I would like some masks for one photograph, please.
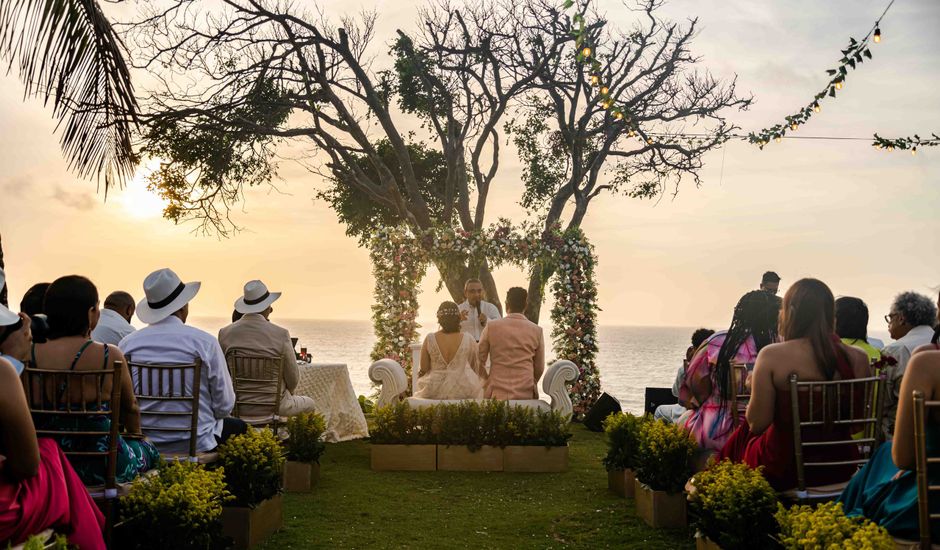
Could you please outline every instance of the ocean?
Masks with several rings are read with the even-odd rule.
[[[599,351],[597,361],[603,390],[617,398],[626,411],[642,413],[644,405],[644,391],[646,387],[671,387],[696,327],[598,326]],[[315,363],[346,363],[356,394],[371,395],[374,389],[367,373],[371,363],[369,355],[375,340],[370,321],[287,319],[274,318],[273,321],[288,329],[293,337],[298,337],[297,350],[305,346]],[[219,329],[229,323],[230,319],[207,317],[192,317],[188,323],[216,335]],[[874,336],[889,341],[884,334],[875,333]],[[543,327],[547,336],[551,327]]]

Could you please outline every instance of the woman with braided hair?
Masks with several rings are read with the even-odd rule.
[[[455,302],[445,301],[439,307],[437,315],[441,330],[427,336],[422,347],[419,375],[415,397],[430,399],[474,399],[483,397],[483,379],[486,375],[485,369],[480,368],[478,345],[471,335],[461,331],[461,313]]]
[[[738,391],[730,385],[731,363],[753,364],[761,349],[777,340],[777,324],[779,301],[775,295],[759,289],[743,295],[735,308],[732,323],[728,330],[716,333],[697,350],[688,367],[684,384],[680,390],[680,400],[690,404],[692,410],[685,421],[685,427],[696,439],[703,452],[709,456],[720,451],[733,429],[732,393]]]

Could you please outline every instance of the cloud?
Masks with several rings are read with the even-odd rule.
[[[35,186],[35,182],[32,176],[17,176],[0,182],[0,195],[5,199],[16,199],[25,197],[29,189]]]
[[[73,208],[80,211],[89,211],[95,207],[96,201],[92,195],[80,192],[73,192],[69,191],[57,184],[51,197],[69,208]]]

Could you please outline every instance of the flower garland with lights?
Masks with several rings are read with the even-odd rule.
[[[417,311],[419,286],[430,263],[447,264],[483,265],[484,260],[490,267],[507,264],[554,272],[551,288],[556,301],[551,312],[553,347],[556,358],[569,360],[579,368],[580,376],[570,391],[575,417],[581,417],[596,400],[600,392],[599,372],[596,365],[597,343],[596,317],[598,308],[594,270],[596,259],[593,248],[579,228],[562,231],[557,228],[546,233],[533,229],[522,230],[512,227],[506,219],[483,231],[470,232],[446,227],[416,232],[407,227],[379,228],[369,243],[375,281],[375,303],[372,307],[376,343],[371,354],[372,360],[390,358],[400,363],[410,378],[412,363],[410,344],[418,339]]]

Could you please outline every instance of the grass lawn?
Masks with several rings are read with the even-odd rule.
[[[687,530],[651,530],[635,514],[632,500],[619,499],[606,490],[606,473],[600,461],[606,452],[602,434],[588,431],[579,424],[572,424],[569,471],[559,474],[452,472],[372,472],[369,466],[369,443],[357,441],[328,445],[322,463],[320,482],[311,495],[288,494],[285,499],[285,528],[263,544],[265,550],[289,548],[437,548],[472,547],[495,548],[631,548],[674,549],[695,547]]]

